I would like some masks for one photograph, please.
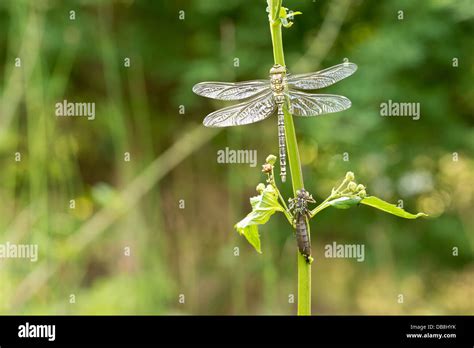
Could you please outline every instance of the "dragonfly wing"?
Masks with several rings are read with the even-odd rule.
[[[194,85],[193,92],[201,96],[202,96],[214,99],[225,100],[238,100],[248,98],[262,92],[267,88],[271,88],[268,80],[255,80],[253,81],[248,81],[235,83],[219,82],[204,82]]]
[[[313,116],[342,111],[349,108],[351,105],[351,101],[347,98],[343,96],[326,94],[311,94],[298,91],[289,91],[290,107],[290,113],[297,116]]]
[[[218,110],[210,114],[204,119],[203,124],[208,127],[224,127],[244,125],[260,121],[270,116],[276,110],[276,105],[271,92],[268,92],[251,100],[235,105]]]
[[[290,75],[288,76],[287,81],[288,85],[293,88],[305,90],[311,90],[318,89],[329,86],[353,74],[357,69],[357,65],[353,63],[343,63],[317,72],[304,74]]]

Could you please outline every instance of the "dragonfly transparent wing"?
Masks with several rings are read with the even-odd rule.
[[[292,75],[288,75],[287,82],[289,87],[298,89],[307,90],[311,90],[323,88],[333,84],[353,74],[357,69],[357,65],[353,63],[343,63],[317,72],[311,73]]]
[[[311,94],[298,91],[289,91],[290,108],[289,106],[290,113],[296,116],[315,116],[323,114],[338,112],[347,109],[351,106],[351,101],[347,98],[343,96],[326,94]]]
[[[253,81],[249,81],[233,83],[221,82],[204,82],[196,84],[193,88],[193,92],[201,96],[202,96],[214,99],[225,100],[238,100],[248,98],[263,92],[266,88],[270,89],[270,84],[268,80],[255,80]]]
[[[276,110],[276,105],[271,92],[268,92],[256,97],[251,100],[235,105],[218,110],[210,114],[204,119],[203,124],[208,127],[225,127],[250,124],[260,121],[270,116]]]

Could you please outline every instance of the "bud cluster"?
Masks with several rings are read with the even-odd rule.
[[[332,190],[332,197],[349,196],[357,196],[363,199],[367,196],[366,190],[365,186],[361,184],[357,184],[354,173],[349,171],[346,174],[345,178],[340,186],[336,189]]]

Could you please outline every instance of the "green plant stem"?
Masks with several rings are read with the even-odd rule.
[[[271,180],[270,182],[278,194],[279,199],[284,209],[283,213],[284,213],[290,225],[294,226],[293,217],[293,216],[287,206],[286,203],[279,190],[274,179],[274,177],[275,179],[273,167],[272,169],[271,176]]]
[[[315,216],[315,215],[329,206],[328,201],[329,201],[331,197],[329,197],[314,209],[310,212],[310,216],[311,218]]]
[[[294,193],[298,190],[304,187],[299,154],[294,125],[292,116],[288,111],[285,105],[284,112],[286,142],[291,180]],[[311,264],[307,262],[303,255],[298,250],[297,254],[298,262],[298,315],[311,315]],[[279,18],[279,11],[283,0],[269,0],[270,17],[270,28],[273,47],[273,52],[275,64],[279,64],[285,66],[282,38],[281,22]],[[309,223],[308,225],[308,234],[309,232]]]

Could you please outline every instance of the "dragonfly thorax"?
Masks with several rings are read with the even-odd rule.
[[[276,64],[270,70],[270,80],[271,88],[274,93],[279,93],[277,94],[284,92],[287,87],[286,86],[286,68],[280,65]]]
[[[296,214],[305,215],[309,213],[308,208],[308,203],[315,203],[315,201],[313,197],[309,193],[309,192],[304,189],[300,189],[302,190],[297,190],[295,198],[289,200],[290,205],[289,209],[292,210]]]

